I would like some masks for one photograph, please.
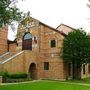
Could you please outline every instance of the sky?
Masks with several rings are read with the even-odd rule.
[[[87,6],[88,0],[24,0],[23,2],[19,0],[18,4],[17,2],[18,9],[19,7],[21,11],[25,12],[30,11],[32,17],[33,17],[39,20],[44,23],[49,25],[55,28],[61,24],[62,23],[77,29],[78,28],[83,28],[85,31],[90,33],[90,10]]]

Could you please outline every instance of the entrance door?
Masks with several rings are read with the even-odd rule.
[[[24,37],[23,37],[22,50],[32,50],[32,35],[29,33],[25,33]]]
[[[35,79],[37,79],[37,75],[36,64],[35,63],[31,63],[30,68],[29,66],[29,70],[30,78]]]

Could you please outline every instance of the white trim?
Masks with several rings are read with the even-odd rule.
[[[0,58],[8,54],[9,53],[11,52],[7,52],[3,54],[0,56]]]
[[[0,62],[0,64],[3,64],[11,60],[17,56],[23,53],[25,51],[22,51],[14,55],[8,59],[4,60],[6,61]]]

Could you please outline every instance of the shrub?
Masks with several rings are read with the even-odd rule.
[[[27,74],[25,73],[20,72],[20,73],[11,74],[6,71],[3,72],[2,73],[1,71],[0,76],[3,76],[3,78],[9,78],[16,79],[23,78],[21,79],[26,78],[27,78]]]
[[[26,81],[27,79],[27,74],[22,72],[17,73],[13,74],[11,74],[6,71],[2,72],[1,71],[0,76],[4,77],[3,78],[3,82],[17,82]]]
[[[0,72],[0,76],[4,76],[2,77],[5,78],[5,79],[10,77],[10,74],[6,71],[2,71],[4,72]]]
[[[27,81],[31,81],[33,80],[29,78],[21,79],[8,79],[10,78],[6,79],[6,81],[4,82],[9,83],[22,82]]]
[[[16,79],[23,78],[21,79],[26,78],[27,78],[27,74],[25,73],[18,73],[14,74],[10,74],[9,78]]]
[[[6,71],[2,71],[4,72],[0,72],[0,76],[4,77],[3,78],[3,82],[7,82],[6,81],[10,76],[10,74]]]

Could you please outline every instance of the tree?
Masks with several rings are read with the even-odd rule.
[[[79,30],[74,30],[74,31],[69,33],[67,37],[64,38],[63,47],[63,60],[64,58],[65,62],[72,63],[73,67],[73,70],[76,65],[77,70],[77,78],[80,79],[81,79],[81,74],[82,64],[90,62],[90,35],[87,35],[86,32],[83,31],[78,29]],[[74,69],[73,71],[73,78],[74,76]]]
[[[16,6],[15,4],[17,0],[0,0],[0,27],[2,27],[2,26],[7,24],[8,23],[12,22],[13,20],[17,20],[17,21],[21,19],[22,17],[22,12],[20,12],[20,11]]]
[[[90,2],[89,4],[90,0],[88,0],[87,6],[90,8]]]

